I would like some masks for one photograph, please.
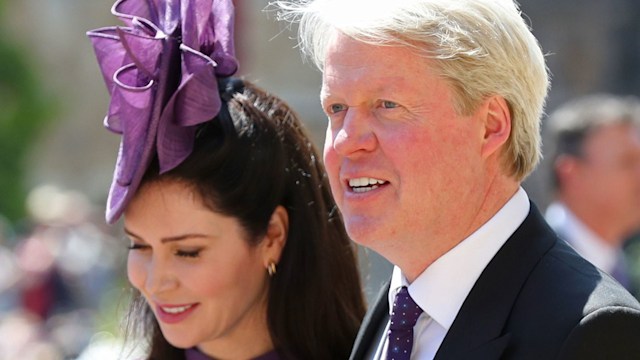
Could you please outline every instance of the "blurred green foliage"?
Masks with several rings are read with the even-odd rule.
[[[4,0],[0,0],[0,214],[8,218],[10,222],[15,222],[23,218],[25,214],[25,203],[27,191],[25,184],[25,161],[26,155],[47,121],[51,119],[50,113],[52,102],[47,100],[38,78],[28,61],[28,54],[8,37],[2,26],[5,14],[3,10]]]

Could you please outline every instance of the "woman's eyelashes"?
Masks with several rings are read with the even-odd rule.
[[[196,258],[200,256],[202,249],[198,248],[199,249],[176,249],[172,251],[172,254],[179,257],[188,258]],[[127,247],[131,251],[139,251],[150,250],[152,246],[145,244],[136,243],[132,243]]]
[[[200,256],[201,250],[202,249],[190,250],[181,250],[180,249],[173,251],[176,256],[188,258],[196,258]]]
[[[149,247],[148,245],[144,244],[135,243],[131,243],[128,247],[129,250],[141,250],[148,249]]]

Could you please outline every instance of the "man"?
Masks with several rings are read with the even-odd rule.
[[[284,19],[300,19],[301,50],[306,51],[323,72],[321,104],[329,119],[324,156],[332,191],[353,240],[380,253],[395,265],[390,283],[370,308],[354,346],[350,359],[632,359],[640,355],[640,304],[614,280],[577,255],[548,226],[519,184],[540,160],[539,122],[548,85],[544,56],[512,0],[314,0],[301,3],[279,2]]]
[[[555,147],[552,157],[553,165],[553,180],[556,201],[549,206],[545,214],[548,221],[560,236],[569,242],[579,254],[601,269],[610,274],[628,289],[632,290],[632,282],[622,249],[625,240],[640,229],[640,101],[634,97],[621,97],[609,95],[591,95],[569,102],[552,113],[548,119],[549,144]]]

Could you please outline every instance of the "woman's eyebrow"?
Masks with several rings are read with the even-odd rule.
[[[206,234],[196,233],[188,233],[162,238],[160,243],[167,243],[172,242],[181,241],[193,238],[207,238],[212,237]],[[139,235],[138,235],[126,228],[124,228],[124,232],[128,235],[134,238],[142,240],[144,239]]]

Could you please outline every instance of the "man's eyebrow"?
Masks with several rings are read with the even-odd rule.
[[[167,243],[172,242],[181,241],[194,238],[207,238],[212,237],[206,234],[196,233],[188,233],[162,238],[160,243]],[[124,228],[124,232],[131,237],[143,240],[143,237],[138,235],[126,228]]]

